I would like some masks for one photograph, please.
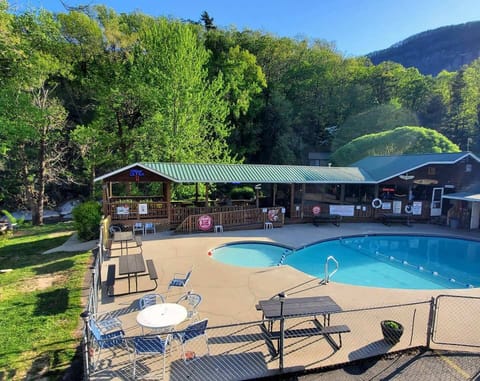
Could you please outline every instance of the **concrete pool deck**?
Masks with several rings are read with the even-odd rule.
[[[203,300],[198,309],[201,318],[209,318],[209,327],[259,321],[262,315],[255,307],[259,300],[268,299],[283,291],[290,297],[329,295],[346,311],[361,310],[363,311],[332,315],[333,324],[347,324],[352,332],[343,335],[343,347],[336,352],[323,340],[309,338],[307,341],[290,339],[286,343],[285,367],[301,367],[311,369],[345,363],[380,353],[385,353],[394,349],[383,346],[378,324],[380,320],[394,316],[403,322],[410,322],[413,315],[415,324],[409,325],[409,334],[396,346],[395,350],[425,345],[429,308],[424,302],[439,294],[448,294],[480,297],[480,289],[442,290],[405,290],[362,287],[335,283],[334,279],[327,285],[322,285],[319,280],[287,266],[264,268],[242,268],[219,263],[208,256],[208,251],[223,244],[241,241],[262,241],[279,243],[297,248],[315,242],[334,237],[383,233],[396,234],[439,234],[480,240],[480,232],[456,230],[441,226],[425,224],[415,224],[412,228],[401,225],[386,226],[378,223],[342,223],[340,228],[328,223],[316,227],[310,224],[289,225],[271,230],[251,230],[189,235],[177,235],[167,232],[143,236],[143,258],[153,260],[159,277],[159,286],[155,292],[165,295],[168,302],[175,302],[186,289],[166,291],[174,273],[185,273],[193,267],[192,276],[187,288],[202,295]],[[210,345],[211,358],[234,354],[239,356],[248,354],[261,358],[262,366],[252,370],[249,374],[258,377],[265,376],[278,368],[278,359],[271,358],[264,342],[253,340],[247,343],[233,343]],[[138,335],[142,332],[135,319],[138,313],[137,301],[143,294],[134,294],[117,297],[108,297],[103,294],[98,309],[99,313],[111,312],[120,318],[127,336]],[[109,377],[115,380],[127,368],[128,358],[116,356],[99,378]],[[364,310],[374,306],[387,306],[406,303],[413,305],[403,308],[368,311]],[[109,263],[118,263],[118,258],[110,258],[103,264],[102,279],[106,279],[106,269]],[[175,365],[170,363],[167,373],[167,379],[182,379],[175,376]],[[126,291],[126,281],[116,281],[115,293]],[[245,328],[242,333],[256,335],[258,330],[254,325]],[[140,279],[140,286],[150,287],[148,276]],[[232,335],[231,331],[225,330],[216,332],[223,337]],[[225,376],[224,379],[243,379],[233,377]],[[292,320],[291,324],[302,324]],[[179,357],[174,354],[172,361]],[[209,339],[216,335],[213,331]]]

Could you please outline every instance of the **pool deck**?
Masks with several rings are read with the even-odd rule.
[[[203,300],[198,309],[201,318],[209,318],[209,326],[214,326],[259,321],[262,315],[255,307],[259,300],[268,299],[283,291],[290,297],[329,295],[345,310],[365,309],[371,306],[386,306],[394,304],[423,302],[439,294],[447,294],[480,297],[480,288],[455,290],[406,290],[371,288],[335,283],[334,279],[327,285],[320,284],[319,280],[287,266],[264,268],[242,268],[223,264],[214,260],[208,255],[208,251],[222,244],[241,241],[261,241],[278,243],[296,248],[326,239],[353,235],[394,234],[436,234],[480,240],[480,231],[453,230],[446,227],[427,224],[416,224],[412,227],[401,225],[386,226],[379,223],[342,223],[340,228],[328,223],[316,227],[311,224],[289,225],[271,230],[251,230],[189,235],[175,235],[169,232],[143,235],[143,254],[146,259],[153,259],[159,278],[159,285],[156,291],[166,296],[168,302],[175,302],[186,289],[167,291],[167,286],[174,273],[185,273],[193,267],[192,276],[187,288],[202,295]],[[343,347],[335,352],[325,340],[314,338],[286,341],[285,368],[300,366],[309,369],[345,363],[379,353],[425,345],[425,335],[429,310],[427,304],[396,310],[394,316],[402,321],[410,321],[412,313],[417,324],[412,324],[411,333],[394,348],[382,347],[378,321],[392,317],[392,309],[332,315],[335,324],[347,324],[352,332],[343,335]],[[278,368],[278,358],[272,358],[264,341],[254,341],[247,343],[215,343],[214,332],[208,334],[214,344],[210,345],[211,359],[227,355],[238,355],[243,367],[247,367],[240,356],[249,354],[262,363],[255,369],[250,369],[248,376],[224,375],[218,379],[243,379],[266,376]],[[128,336],[139,335],[141,331],[136,322],[137,301],[143,294],[133,294],[117,297],[102,296],[98,313],[113,312],[119,317]],[[94,379],[125,379],[129,361],[127,356],[116,356]],[[178,354],[173,353],[167,371],[166,379],[182,379],[175,376],[174,360],[178,360]],[[106,279],[106,269],[109,263],[118,263],[118,257],[105,260],[102,271],[102,279]],[[115,293],[126,291],[126,281],[117,281]],[[241,333],[256,335],[258,326],[246,327]],[[151,284],[147,276],[140,279],[140,288],[145,281],[146,288]],[[228,336],[233,333],[224,329],[221,336]]]

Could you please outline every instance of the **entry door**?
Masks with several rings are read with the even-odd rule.
[[[444,190],[443,186],[442,188],[433,188],[432,198],[431,207],[431,216],[441,216],[442,204],[442,198]]]

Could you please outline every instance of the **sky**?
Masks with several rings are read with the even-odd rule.
[[[203,11],[207,11],[217,27],[222,28],[233,27],[241,31],[247,29],[270,33],[280,37],[320,39],[334,44],[338,52],[346,56],[355,56],[362,55],[386,48],[414,34],[444,26],[459,24],[471,21],[480,21],[480,0],[236,0],[116,0],[63,0],[66,4],[72,6],[101,4],[114,9],[119,13],[128,13],[137,11],[154,16],[166,16],[171,18],[198,21]],[[66,12],[61,0],[7,0],[13,8],[21,12],[28,9],[44,8],[54,12]]]

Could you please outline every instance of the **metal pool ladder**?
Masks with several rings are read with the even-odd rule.
[[[338,261],[336,260],[334,256],[328,256],[325,262],[325,274],[324,283],[327,284],[332,276],[338,271],[339,265]],[[335,266],[335,268],[330,274],[329,271],[329,262],[334,262]]]

